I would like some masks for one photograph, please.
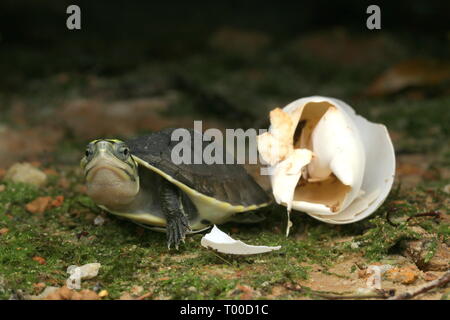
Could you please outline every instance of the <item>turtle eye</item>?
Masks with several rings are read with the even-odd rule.
[[[130,154],[130,152],[129,148],[125,146],[124,146],[119,147],[117,151],[117,156],[121,159],[125,161],[126,160],[127,160]]]
[[[87,158],[91,156],[92,153],[90,149],[88,149],[85,151],[85,155]]]

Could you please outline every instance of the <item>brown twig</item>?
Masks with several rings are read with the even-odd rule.
[[[440,212],[438,211],[428,211],[430,212],[418,213],[410,217],[406,220],[406,224],[407,223],[412,219],[419,217],[433,217],[437,219],[441,218],[440,217]],[[396,212],[400,209],[397,207],[391,207],[387,210],[386,215],[386,219],[389,224],[395,227],[400,226],[401,223],[393,223],[390,217],[391,214]]]
[[[349,299],[386,299],[393,296],[395,294],[395,290],[376,290],[372,293],[364,294],[357,294],[353,293],[349,294],[329,293],[320,292],[316,291],[310,289],[306,290],[297,284],[285,284],[286,289],[298,292],[307,293],[326,299],[332,300]]]
[[[435,288],[443,286],[450,282],[450,270],[442,276],[442,277],[427,284],[426,285],[411,292],[407,292],[399,294],[394,296],[395,291],[391,290],[376,290],[376,292],[367,294],[332,294],[306,290],[299,285],[287,284],[285,285],[286,289],[299,292],[308,293],[326,299],[334,300],[343,299],[378,299],[399,300],[410,299],[416,296],[427,292]]]
[[[412,219],[418,217],[423,217],[427,216],[434,217],[438,219],[440,218],[440,212],[438,211],[429,211],[431,212],[419,213],[414,215],[410,217],[405,221],[408,222]]]
[[[316,294],[319,296],[323,298],[331,300],[350,299],[387,299],[390,297],[392,297],[393,293],[390,289],[389,291],[383,290],[378,290],[377,289],[378,293],[368,294],[347,294],[349,295],[341,294]]]
[[[145,300],[147,298],[152,296],[153,292],[149,292],[147,293],[146,293],[142,295],[135,299],[136,300]]]
[[[443,286],[448,283],[450,282],[450,270],[449,270],[440,278],[430,282],[422,287],[410,292],[406,292],[395,296],[388,299],[391,300],[397,300],[410,299],[420,294],[422,294],[431,290],[435,288]]]

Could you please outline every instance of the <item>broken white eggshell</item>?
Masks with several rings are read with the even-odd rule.
[[[386,127],[381,124],[372,123],[360,116],[348,105],[340,100],[327,97],[313,96],[296,100],[282,109],[274,109],[270,114],[271,126],[267,132],[258,136],[258,149],[263,159],[270,165],[269,170],[274,198],[278,203],[287,207],[289,213],[291,209],[302,211],[319,220],[334,224],[345,224],[355,222],[365,218],[374,212],[386,198],[393,184],[395,172],[395,158],[394,149]],[[291,224],[289,220],[287,234]]]
[[[228,254],[243,255],[248,255],[264,253],[269,252],[274,250],[278,250],[282,247],[280,246],[271,247],[267,246],[260,246],[248,245],[243,242],[239,240],[235,240],[222,231],[214,225],[213,229],[208,234],[204,235],[201,241],[201,245],[206,248],[210,248],[222,253]]]
[[[370,275],[366,281],[366,284],[369,289],[374,289],[381,290],[382,288],[382,277],[385,272],[392,268],[392,266],[390,265],[384,265],[380,266],[376,265],[372,265],[367,268],[367,273],[370,274]]]
[[[82,266],[71,265],[67,269],[67,273],[71,276],[66,280],[66,284],[69,289],[81,289],[81,280],[87,279],[91,279],[97,276],[101,265],[100,263],[90,263]]]

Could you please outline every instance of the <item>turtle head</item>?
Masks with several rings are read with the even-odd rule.
[[[112,139],[100,139],[92,141],[88,144],[84,156],[81,161],[81,167],[84,171],[87,187],[87,193],[98,205],[102,205],[113,210],[119,210],[130,204],[136,197],[139,191],[139,178],[137,164],[131,155],[128,147],[123,141]]]

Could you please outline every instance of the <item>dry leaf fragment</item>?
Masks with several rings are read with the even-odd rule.
[[[386,271],[386,278],[392,281],[397,282],[404,284],[410,284],[414,283],[417,279],[419,274],[417,268],[409,267],[397,268],[397,267]]]
[[[73,292],[65,286],[62,287],[54,291],[45,297],[44,296],[44,300],[70,300],[70,299],[72,296]]]
[[[64,196],[60,195],[58,196],[57,196],[53,199],[51,203],[51,207],[59,207],[63,204],[64,200]]]
[[[70,289],[65,286],[64,286],[60,288],[56,290],[55,290],[45,297],[44,296],[44,300],[98,300],[99,296],[94,291],[90,290],[82,290],[78,292]]]
[[[242,300],[250,300],[254,298],[255,293],[254,289],[249,286],[245,285],[238,285],[237,284],[235,293],[240,293],[239,299]]]
[[[45,258],[38,256],[34,256],[32,259],[32,260],[37,262],[42,265],[46,264],[46,262]]]
[[[24,206],[28,212],[36,214],[42,214],[48,209],[52,208],[59,207],[63,204],[64,200],[64,196],[60,195],[53,198],[49,196],[39,197]]]
[[[40,214],[44,213],[47,208],[49,207],[50,203],[52,200],[52,198],[48,196],[44,196],[46,197],[39,197],[29,203],[25,205],[26,210],[34,214]]]
[[[371,85],[366,91],[366,94],[376,96],[386,95],[395,93],[409,87],[426,86],[435,86],[446,81],[450,80],[450,64],[431,60],[421,59],[412,59],[404,61],[393,66],[381,74]]]

